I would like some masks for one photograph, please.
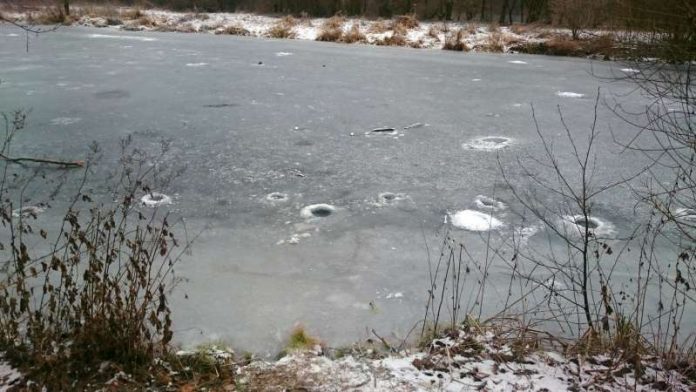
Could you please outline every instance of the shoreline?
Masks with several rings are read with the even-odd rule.
[[[152,9],[122,8],[74,7],[74,11],[69,18],[56,13],[55,9],[45,8],[39,11],[0,11],[5,20],[24,25],[64,25],[83,26],[126,31],[143,31],[197,33],[221,35],[235,35],[259,38],[291,39],[385,46],[395,46],[480,53],[514,53],[541,54],[609,60],[621,59],[628,53],[623,44],[625,37],[619,34],[601,30],[585,31],[579,34],[578,39],[573,39],[569,29],[540,25],[515,24],[508,26],[470,22],[454,22],[420,21],[411,16],[398,16],[392,19],[372,19],[336,16],[328,18],[259,15],[248,13],[187,13]]]

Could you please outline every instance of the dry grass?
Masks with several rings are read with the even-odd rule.
[[[494,22],[488,25],[488,31],[492,33],[496,33],[500,32],[500,27],[498,23]]]
[[[555,37],[546,42],[546,45],[549,49],[549,54],[560,55],[567,55],[565,56],[573,55],[578,53],[582,50],[580,41],[575,40],[564,37]]]
[[[586,51],[592,54],[600,54],[608,56],[614,55],[617,51],[616,44],[616,40],[612,34],[604,34],[585,41],[584,40],[584,44]]]
[[[519,35],[524,34],[530,31],[530,26],[526,24],[514,23],[509,27],[511,32],[512,32]]]
[[[71,23],[71,19],[64,14],[62,8],[58,7],[46,7],[40,11],[34,12],[29,13],[28,18],[28,22],[31,24],[44,25],[67,24]]]
[[[358,23],[354,23],[349,31],[341,36],[341,42],[347,43],[366,42],[366,37],[360,30]]]
[[[266,37],[281,39],[291,39],[295,38],[296,34],[293,30],[295,19],[291,17],[284,17],[273,25],[266,33]]]
[[[336,42],[342,39],[343,31],[341,28],[330,28],[322,27],[322,28],[316,38],[317,41],[332,42]]]
[[[238,25],[231,25],[233,26],[228,26],[221,30],[216,30],[215,34],[235,35],[242,36],[248,36],[250,35],[250,31]]]
[[[408,43],[408,45],[409,47],[419,49],[424,47],[425,45],[425,43],[422,38],[417,41],[413,41]]]
[[[401,15],[394,17],[391,23],[392,30],[395,30],[397,25],[406,29],[413,29],[419,27],[419,23],[415,15],[416,14],[409,14],[405,15]]]
[[[340,15],[335,15],[324,21],[323,25],[322,23],[322,28],[327,29],[342,29],[343,26],[346,22],[346,18]]]
[[[485,52],[496,53],[503,53],[505,49],[505,45],[502,34],[498,32],[490,34],[482,45],[478,46],[478,49]]]
[[[464,34],[464,30],[460,29],[447,36],[442,49],[444,50],[459,51],[469,51],[468,46],[463,42]]]
[[[381,34],[386,32],[390,29],[387,23],[385,23],[382,19],[376,21],[371,24],[370,25],[368,29],[368,33],[377,34]]]
[[[524,42],[524,40],[515,35],[507,33],[501,33],[501,40],[504,46],[507,47],[514,46]]]
[[[139,26],[151,27],[157,27],[158,25],[157,21],[153,18],[147,15],[142,15],[142,16],[135,20],[135,24]]]
[[[345,18],[341,16],[337,15],[324,21],[322,25],[321,29],[316,39],[317,41],[332,42],[336,42],[342,39],[343,33],[343,25],[345,22]]]
[[[122,10],[119,14],[120,17],[124,19],[128,19],[130,20],[137,19],[145,15],[143,13],[139,8],[135,7],[137,8],[130,8]]]
[[[375,44],[379,46],[406,46],[408,43],[405,36],[395,33],[390,36],[385,37],[376,41],[375,40]]]

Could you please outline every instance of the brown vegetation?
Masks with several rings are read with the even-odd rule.
[[[386,32],[389,30],[389,26],[382,20],[380,19],[371,23],[368,29],[368,33],[377,34],[381,34]]]
[[[375,41],[375,44],[379,46],[406,46],[408,42],[407,41],[405,36],[401,34],[394,32],[393,34],[385,37],[381,39]]]
[[[444,50],[459,51],[468,51],[470,50],[467,45],[463,42],[464,34],[463,30],[459,29],[448,36],[446,39],[442,49]]]
[[[336,42],[340,40],[343,35],[343,25],[345,22],[345,18],[341,16],[336,15],[326,20],[325,20],[318,35],[316,39],[318,41],[332,42]]]
[[[503,53],[505,50],[505,45],[502,34],[498,32],[494,32],[487,37],[483,45],[478,46],[477,49],[487,52],[496,53]]]
[[[248,36],[250,35],[250,31],[240,26],[236,25],[231,25],[233,26],[228,26],[223,29],[219,30],[216,30],[215,34],[237,35],[240,36]]]
[[[296,25],[296,20],[290,16],[288,16],[283,18],[277,22],[267,31],[266,36],[271,38],[284,39],[293,39],[296,35],[292,28]]]
[[[366,37],[360,30],[359,25],[356,21],[352,26],[350,30],[344,34],[341,38],[341,42],[347,43],[366,42]]]
[[[393,31],[398,26],[402,27],[406,29],[413,29],[418,27],[419,23],[417,19],[415,14],[410,14],[406,15],[401,15],[397,16],[392,20],[391,24]]]
[[[601,56],[604,58],[609,58],[620,54],[619,50],[616,46],[616,43],[612,35],[602,35],[594,38],[581,40],[576,40],[566,36],[556,36],[544,42],[522,44],[514,47],[515,51],[532,54],[540,54],[560,56]],[[623,54],[628,56],[628,53]]]

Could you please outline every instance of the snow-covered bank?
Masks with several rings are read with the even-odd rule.
[[[481,52],[512,52],[525,51],[528,45],[534,46],[535,53],[541,46],[561,40],[564,47],[569,45],[570,30],[547,27],[518,25],[499,27],[494,25],[460,22],[447,22],[419,21],[405,17],[398,17],[392,20],[370,20],[359,18],[336,17],[330,18],[301,18],[268,16],[245,13],[186,13],[158,10],[136,10],[128,8],[111,9],[107,11],[95,12],[99,8],[81,9],[77,7],[72,18],[66,19],[64,23],[69,24],[135,31],[169,31],[195,33],[224,34],[257,37],[329,41],[424,48],[459,50]],[[35,13],[5,11],[5,17],[23,23],[49,23]],[[599,35],[596,31],[584,37],[589,40]]]
[[[446,338],[434,340],[425,351],[395,353],[377,359],[368,349],[363,357],[350,355],[333,360],[310,352],[296,353],[275,362],[255,362],[240,369],[238,383],[249,390],[286,390],[296,388],[315,391],[476,391],[574,391],[587,390],[610,391],[653,391],[657,390],[690,391],[692,387],[681,374],[673,370],[664,370],[661,361],[654,357],[643,358],[643,375],[636,378],[633,367],[621,358],[604,355],[566,357],[556,352],[532,349],[533,341],[524,342],[507,340],[488,332],[473,335],[460,330]]]

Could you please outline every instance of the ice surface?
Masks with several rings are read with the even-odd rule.
[[[444,215],[468,208],[479,214],[467,221],[487,230],[491,225],[487,212],[503,225],[488,233],[452,228],[453,235],[466,240],[473,258],[485,258],[485,243],[478,234],[507,240],[528,238],[528,249],[548,246],[549,229],[530,235],[537,223],[524,221],[517,213],[525,211],[500,176],[500,164],[512,185],[526,190],[534,176],[549,179],[553,171],[543,167],[529,174],[518,166],[544,156],[527,103],[533,103],[543,134],[551,139],[561,167],[573,167],[572,148],[560,138],[557,90],[616,92],[624,108],[637,112],[647,103],[626,80],[607,83],[591,74],[612,75],[617,71],[610,63],[540,56],[533,58],[534,67],[508,64],[509,56],[317,43],[298,40],[265,40],[203,34],[135,33],[68,27],[32,40],[28,54],[23,39],[5,39],[0,46],[0,111],[30,107],[29,127],[15,141],[12,152],[18,156],[36,156],[70,160],[85,159],[94,140],[101,146],[102,159],[95,164],[87,187],[107,202],[114,199],[102,186],[118,165],[120,140],[128,135],[146,158],[143,169],[182,169],[174,179],[158,178],[149,188],[169,196],[174,203],[163,207],[174,222],[185,221],[175,229],[179,241],[197,236],[191,252],[174,268],[181,281],[170,296],[176,340],[188,346],[220,338],[237,348],[274,356],[297,321],[333,346],[362,339],[366,326],[386,335],[405,336],[421,316],[429,283],[426,243],[431,251],[441,243]],[[599,178],[618,182],[646,164],[644,156],[615,152],[610,131],[598,135],[597,161]],[[618,187],[599,196],[593,214],[613,224],[618,235],[628,231],[637,218],[630,189]],[[577,140],[585,140],[594,102],[581,99],[565,102],[562,111]],[[72,201],[67,193],[59,195],[37,221],[60,225],[58,213]],[[492,292],[506,292],[510,268],[496,264],[490,271]],[[614,135],[633,135],[633,130],[602,108],[597,115],[599,125],[611,121]],[[301,216],[300,210],[317,202],[335,206],[337,211],[325,218]],[[477,208],[473,199],[482,194],[505,202],[507,209],[497,212]],[[505,149],[482,151],[462,148],[462,144],[488,136],[513,141],[487,140],[491,147],[506,145]],[[39,182],[28,194],[31,206],[47,200],[53,188]],[[368,305],[378,292],[404,292],[400,299],[378,302],[374,311]],[[561,200],[551,192],[539,192],[540,205],[557,207]],[[397,135],[363,135],[381,125],[397,129]],[[55,126],[50,121],[63,117],[83,119],[77,123]],[[268,201],[265,197],[275,191],[288,195],[287,201]],[[489,298],[484,313],[505,305],[496,298]],[[625,269],[627,277],[637,269],[632,251]],[[208,67],[188,68],[184,64],[206,62]],[[157,213],[138,202],[136,208],[145,213]],[[0,35],[20,32],[2,25]],[[404,126],[417,123],[429,125],[403,131]],[[169,152],[157,159],[164,140]],[[396,195],[388,205],[382,193]],[[514,58],[533,63],[529,56],[518,55]],[[291,57],[276,57],[279,52],[294,53]],[[91,37],[105,32],[116,37]]]

